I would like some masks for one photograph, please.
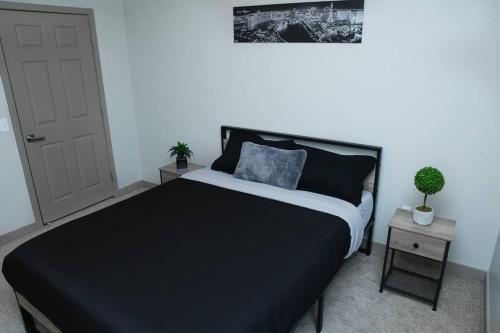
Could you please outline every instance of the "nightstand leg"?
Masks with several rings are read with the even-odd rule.
[[[387,262],[389,251],[389,247],[391,232],[391,230],[393,229],[389,228],[386,245],[384,260],[383,268],[380,286],[379,292],[382,292],[383,290],[384,283],[386,274],[386,270]]]
[[[392,272],[393,264],[394,263],[395,251],[394,249],[389,249],[392,250],[391,253],[391,257],[389,265],[389,272]]]
[[[447,259],[450,245],[450,242],[447,242],[443,259],[440,275],[437,288],[433,305],[433,311],[437,311],[437,306],[438,300],[442,286]]]

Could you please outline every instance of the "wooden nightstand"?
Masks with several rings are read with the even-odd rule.
[[[176,167],[176,163],[173,163],[160,168],[159,167],[161,182],[161,184],[163,184],[173,180],[179,177],[188,172],[202,168],[204,167],[193,163],[188,162],[188,168],[186,169],[178,170]]]
[[[450,244],[453,239],[456,221],[435,217],[433,223],[428,226],[422,226],[413,222],[411,212],[402,209],[398,209],[390,220],[380,288],[380,293],[385,289],[392,290],[418,299],[433,305],[433,310],[436,311],[437,305],[445,270]],[[440,263],[440,267],[439,277],[433,277],[397,267],[394,264],[395,251],[402,251],[414,255],[430,259]],[[389,264],[387,263],[389,252],[392,252]],[[418,280],[424,282],[419,287]]]

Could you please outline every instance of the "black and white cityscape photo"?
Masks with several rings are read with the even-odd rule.
[[[361,43],[362,39],[364,8],[364,0],[338,0],[334,1],[306,2],[256,6],[237,7],[233,8],[234,20],[234,42],[239,43]]]

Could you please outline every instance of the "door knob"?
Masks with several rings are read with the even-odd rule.
[[[37,137],[33,134],[31,134],[26,136],[27,141],[31,143],[32,142],[37,142],[45,140],[45,137]]]

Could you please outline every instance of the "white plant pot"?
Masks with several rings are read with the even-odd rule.
[[[434,209],[429,212],[424,212],[420,211],[415,208],[413,211],[413,218],[414,222],[420,225],[429,225],[433,222],[434,216]]]

